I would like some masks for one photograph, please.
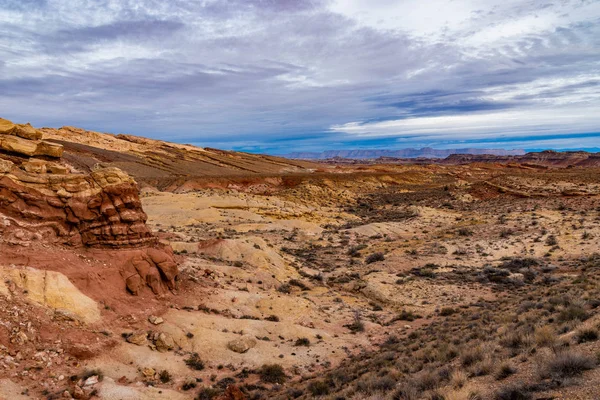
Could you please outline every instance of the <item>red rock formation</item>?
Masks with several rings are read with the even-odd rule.
[[[231,386],[228,386],[224,393],[218,397],[217,396],[217,400],[246,400],[247,398],[244,394],[238,387],[234,385],[229,385]]]
[[[159,250],[154,248],[151,248],[144,252],[141,252],[127,261],[121,270],[121,274],[125,280],[127,288],[132,294],[137,295],[145,286],[149,286],[155,294],[159,294],[164,291],[163,284],[169,289],[174,289],[175,285],[175,279],[178,273],[177,265],[174,260],[171,254],[163,250]]]
[[[145,224],[147,217],[142,210],[135,181],[121,171],[115,168],[100,169],[88,175],[78,174],[61,175],[40,173],[34,174],[21,170],[5,159],[0,165],[0,213],[5,214],[4,235],[13,230],[37,233],[43,232],[46,238],[73,245],[123,247],[139,246],[154,243],[156,240]],[[42,166],[39,171],[47,170],[48,166]]]
[[[33,240],[77,246],[108,248],[141,248],[140,252],[124,263],[121,273],[130,292],[136,295],[146,284],[158,295],[166,288],[173,289],[178,271],[176,264],[168,249],[156,249],[157,239],[146,225],[147,216],[143,211],[136,182],[119,168],[95,168],[88,174],[69,173],[70,167],[60,162],[28,157],[41,152],[47,157],[62,155],[62,146],[42,141],[40,132],[29,125],[15,125],[9,121],[0,119],[0,147],[5,153],[0,153],[0,239],[8,243],[27,245]],[[14,139],[18,139],[19,147],[4,145],[13,143]]]

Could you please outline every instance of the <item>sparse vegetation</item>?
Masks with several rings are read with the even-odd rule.
[[[284,370],[282,366],[278,364],[265,364],[260,368],[259,373],[260,378],[262,382],[269,383],[276,383],[281,384],[285,382],[287,378]]]
[[[204,369],[205,365],[198,353],[192,353],[185,361],[186,365],[192,369],[195,370],[199,371]]]
[[[310,341],[308,338],[304,337],[303,338],[299,338],[296,340],[294,345],[297,346],[303,346],[307,347],[310,346]]]
[[[377,262],[386,260],[385,259],[385,257],[383,253],[381,252],[378,252],[371,254],[365,259],[365,263],[367,264],[371,264]]]
[[[561,378],[570,377],[579,375],[585,371],[592,369],[596,366],[596,360],[591,356],[571,350],[563,350],[546,361],[542,368],[542,372],[543,376],[551,376]]]

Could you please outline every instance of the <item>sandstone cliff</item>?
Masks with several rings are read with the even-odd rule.
[[[29,125],[19,125],[0,118],[0,238],[4,243],[26,245],[35,241],[52,244],[114,249],[131,248],[141,248],[140,254],[123,263],[121,274],[130,292],[136,295],[145,284],[156,294],[163,292],[165,287],[174,289],[177,267],[168,249],[158,249],[157,239],[146,225],[147,215],[142,209],[137,183],[127,174],[118,168],[95,165],[87,173],[73,173],[77,168],[61,159],[64,150],[62,145],[42,140],[43,133]]]

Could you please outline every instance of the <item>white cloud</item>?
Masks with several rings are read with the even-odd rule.
[[[523,135],[532,136],[553,133],[573,133],[592,132],[600,128],[600,104],[581,107],[539,108],[456,115],[428,117],[416,117],[390,121],[367,123],[354,122],[332,126],[332,131],[344,133],[356,137],[389,137],[418,136],[424,139],[453,140],[464,140],[498,135],[515,137]]]
[[[27,6],[7,8],[0,3],[0,116],[46,125],[74,124],[105,131],[121,131],[188,141],[236,138],[238,143],[269,141],[288,135],[337,146],[358,137],[400,137],[408,132],[438,140],[499,134],[516,135],[534,132],[600,131],[597,116],[600,97],[600,55],[600,1],[563,0],[551,3],[528,0],[313,0],[264,1],[256,0],[97,0],[48,0],[45,7],[33,7],[42,0],[26,0]]]

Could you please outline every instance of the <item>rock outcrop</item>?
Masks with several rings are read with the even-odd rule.
[[[166,289],[174,289],[178,268],[169,251],[154,248],[158,241],[146,224],[147,216],[142,208],[137,184],[129,175],[117,168],[96,166],[88,173],[70,173],[75,168],[60,159],[63,149],[61,145],[42,140],[42,133],[29,125],[18,125],[0,118],[0,239],[10,244],[30,245],[32,241],[90,247],[111,248],[141,248],[140,254],[126,261],[122,269],[122,275],[130,292],[136,294],[147,284],[157,295]]]
[[[178,273],[177,265],[172,256],[165,251],[151,248],[146,251],[142,252],[128,260],[124,265],[121,271],[121,274],[125,281],[128,291],[136,295],[146,286],[150,287],[155,294],[159,294],[165,291],[163,285],[170,289],[175,289],[175,279]]]
[[[73,245],[123,247],[128,247],[154,243],[155,239],[146,225],[146,215],[142,210],[135,181],[123,172],[115,168],[99,169],[88,175],[78,174],[57,174],[45,173],[49,170],[59,171],[60,167],[36,161],[29,161],[22,164],[22,169],[17,167],[9,161],[3,160],[0,164],[0,211],[5,217],[0,232],[6,238],[16,235],[26,239],[41,235],[45,239],[56,239]]]
[[[63,146],[58,144],[42,140],[42,133],[28,124],[15,124],[10,121],[0,118],[0,150],[12,153],[28,156],[45,156],[57,158],[61,157],[63,153]]]
[[[72,319],[87,323],[97,322],[100,318],[100,310],[96,302],[79,291],[69,280],[65,275],[54,271],[46,271],[30,268],[19,269],[0,266],[0,294],[10,297],[15,293],[22,293],[29,300],[35,303],[55,310],[57,317]]]

